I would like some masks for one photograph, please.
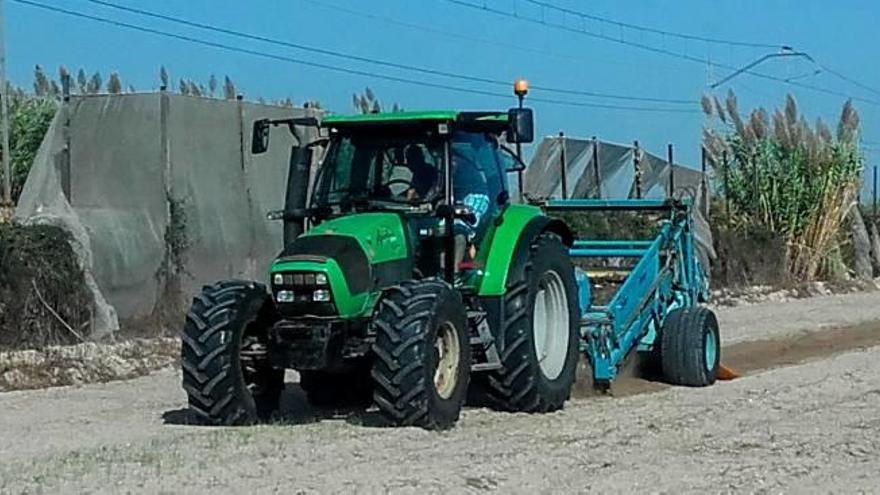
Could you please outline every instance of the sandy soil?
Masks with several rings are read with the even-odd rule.
[[[750,372],[743,378],[704,389],[661,387],[652,393],[574,400],[562,412],[546,415],[503,414],[481,409],[466,410],[459,426],[450,432],[375,428],[360,414],[324,419],[304,405],[297,386],[291,383],[285,396],[283,423],[249,428],[204,428],[183,425],[185,400],[176,371],[168,370],[126,382],[0,394],[0,493],[81,492],[216,492],[399,493],[595,491],[600,492],[873,492],[880,484],[880,346],[880,294],[858,294],[719,310],[725,337],[735,344],[726,348],[730,358]],[[852,328],[806,335],[802,332],[844,326]],[[805,359],[807,363],[774,368]]]
[[[797,335],[821,329],[853,325],[870,321],[880,320],[880,291],[835,295],[776,302],[770,301],[742,306],[714,308],[721,323],[722,339],[725,344],[744,341]]]

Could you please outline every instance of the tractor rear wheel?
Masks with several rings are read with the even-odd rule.
[[[186,318],[182,339],[183,387],[187,393],[190,411],[199,423],[215,425],[233,425],[250,424],[262,419],[268,419],[277,408],[284,385],[284,371],[272,368],[267,357],[268,330],[276,318],[274,304],[262,284],[234,281],[205,286],[201,294],[195,297]]]
[[[375,357],[371,375],[374,383],[374,402],[389,425],[420,426],[427,429],[450,429],[459,418],[467,392],[471,363],[471,355],[466,311],[459,294],[447,283],[438,279],[405,282],[387,290],[381,302],[373,323],[377,337],[372,350]]]
[[[667,316],[660,335],[660,353],[663,375],[668,382],[676,385],[695,386],[708,386],[715,382],[720,361],[720,342],[717,318],[713,312],[703,307],[692,307],[673,310]]]
[[[566,248],[558,236],[548,233],[540,236],[533,242],[520,279],[509,281],[503,304],[503,350],[501,354],[502,370],[490,373],[482,384],[492,404],[504,410],[523,412],[546,412],[560,409],[569,398],[575,378],[578,357],[579,323],[576,282],[573,267]]]

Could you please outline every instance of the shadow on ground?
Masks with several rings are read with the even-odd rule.
[[[295,425],[316,423],[325,420],[342,420],[354,425],[373,427],[383,427],[382,417],[377,412],[360,405],[351,405],[343,404],[338,407],[326,408],[318,408],[309,404],[305,393],[298,383],[292,383],[288,382],[282,394],[278,411],[268,423],[275,423]],[[162,415],[163,423],[167,425],[196,425],[200,424],[192,416],[189,410],[184,407],[166,411]]]

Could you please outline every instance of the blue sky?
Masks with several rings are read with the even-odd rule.
[[[472,9],[444,0],[348,0],[226,1],[110,0],[116,3],[237,30],[357,55],[484,78],[509,81],[526,76],[532,85],[657,98],[698,100],[710,81],[720,80],[728,71],[564,30]],[[117,71],[139,90],[158,88],[158,66],[165,64],[174,79],[183,77],[206,81],[211,74],[229,74],[248,98],[317,100],[332,111],[351,112],[351,94],[369,85],[383,101],[400,103],[405,108],[505,109],[514,99],[488,97],[340,73],[219,50],[55,14],[6,0],[8,59],[11,81],[29,85],[35,63],[54,70],[60,65],[107,73]],[[810,53],[820,63],[880,92],[880,68],[874,52],[879,45],[880,2],[865,0],[822,1],[812,0],[719,1],[697,0],[620,2],[609,0],[546,0],[557,5],[631,23],[669,31],[790,46]],[[678,161],[698,166],[700,131],[705,122],[701,114],[646,112],[563,106],[533,101],[540,134],[566,133],[628,143],[636,139],[656,154],[663,155],[667,141],[676,144]],[[711,45],[588,22],[535,6],[526,0],[462,0],[558,25],[564,22],[571,30],[583,29],[735,67],[749,63],[772,49]],[[509,89],[414,73],[248,41],[103,8],[83,0],[33,0],[39,2],[242,47],[320,63],[432,82],[503,93]],[[845,97],[820,93],[742,74],[716,91],[736,90],[742,108],[779,106],[786,92],[792,92],[807,115],[835,123]],[[865,155],[873,165],[880,157],[880,95],[824,72],[798,81],[874,101],[856,103],[862,117],[864,139],[871,144]],[[784,78],[813,73],[815,66],[804,60],[786,59],[759,66],[762,72]],[[534,91],[532,96],[590,103],[685,108],[681,105],[620,101]],[[373,18],[355,15],[326,5],[372,14]]]

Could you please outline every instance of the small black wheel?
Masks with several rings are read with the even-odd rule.
[[[255,283],[231,281],[204,287],[202,293],[194,298],[191,308],[187,315],[182,337],[182,351],[183,387],[187,393],[190,411],[198,423],[213,425],[242,425],[268,419],[277,408],[284,385],[284,371],[272,367],[267,357],[268,330],[277,318],[274,304],[263,286]]]
[[[459,294],[447,283],[437,278],[406,282],[386,290],[373,321],[376,337],[372,352],[375,357],[372,372],[374,387],[373,401],[388,424],[398,426],[418,426],[428,429],[449,429],[458,421],[467,391],[471,364],[471,356],[466,311]]]
[[[341,372],[332,372],[320,370],[300,370],[300,386],[304,391],[309,402],[312,406],[323,409],[330,409],[366,406],[370,404],[373,390],[369,366],[358,365],[352,370]]]
[[[579,334],[579,311],[577,305],[577,290],[573,266],[565,246],[559,237],[551,233],[544,233],[534,241],[519,280],[510,280],[504,298],[502,333],[504,341],[501,356],[503,370],[490,373],[480,381],[491,403],[503,410],[523,412],[547,412],[560,409],[570,397],[576,375]]]
[[[710,385],[715,382],[720,361],[720,342],[717,318],[713,312],[703,307],[692,307],[673,310],[667,316],[660,334],[660,353],[663,375],[668,382],[677,385],[700,387]]]

